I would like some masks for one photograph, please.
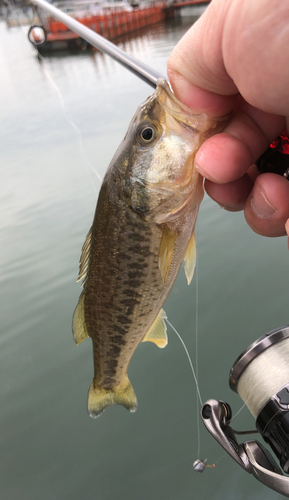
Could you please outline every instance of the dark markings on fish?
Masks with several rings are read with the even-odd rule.
[[[139,261],[137,262],[133,262],[128,265],[130,269],[135,269],[142,270],[147,268],[148,266],[148,264],[144,262],[145,263],[139,263]]]
[[[149,236],[147,236],[143,233],[132,233],[129,238],[131,240],[138,242],[149,242]]]
[[[123,260],[131,260],[132,256],[131,256],[127,253],[121,252],[120,251],[117,255],[118,260],[121,262]]]
[[[135,279],[140,278],[145,275],[144,274],[142,270],[138,270],[136,271],[132,271],[128,272],[128,278],[132,280]]]
[[[128,316],[132,316],[135,308],[135,305],[134,304],[130,306],[127,310],[127,314]]]
[[[125,335],[126,333],[126,331],[124,327],[123,329],[120,325],[116,325],[116,327],[115,325],[113,331],[116,332],[116,336],[119,332],[120,334],[121,335]]]
[[[138,253],[142,252],[144,247],[143,247],[138,243],[135,244],[135,245],[128,247],[128,252],[130,252],[134,254],[138,254]]]
[[[114,384],[114,377],[110,376],[107,376],[104,380],[102,384],[102,387],[107,390],[113,388]],[[111,371],[114,373],[116,373],[116,369]],[[109,374],[109,371],[108,372]]]
[[[123,337],[123,335],[116,334],[112,336],[111,337],[111,341],[116,344],[120,346],[120,345],[124,346],[126,343],[126,342]]]
[[[109,354],[109,356],[107,360],[107,365],[111,365],[112,367],[116,367],[118,363],[117,358],[119,355],[121,351],[121,347],[117,345],[113,344],[110,348],[108,352]]]
[[[133,297],[131,298],[135,297],[136,292],[133,290],[128,288],[123,290],[123,294],[128,297]]]
[[[132,321],[125,316],[120,315],[120,316],[117,317],[117,319],[120,323],[124,325],[128,325],[132,323]]]
[[[140,303],[140,302],[139,298],[135,297],[134,300],[125,298],[120,301],[121,304],[128,307],[131,307],[132,303],[135,304],[135,305]]]
[[[136,279],[131,279],[129,280],[124,280],[124,284],[126,285],[130,285],[132,288],[136,288],[135,289],[140,287],[144,282],[145,281],[141,281]]]

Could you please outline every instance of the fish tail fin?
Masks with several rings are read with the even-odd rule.
[[[137,408],[137,399],[132,386],[127,376],[125,383],[120,386],[114,388],[108,389],[104,389],[99,386],[95,384],[94,380],[93,380],[88,393],[88,412],[91,417],[95,418],[99,416],[107,407],[111,405],[118,404],[122,405],[130,411],[135,412]]]

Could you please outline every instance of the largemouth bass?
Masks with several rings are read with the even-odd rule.
[[[93,223],[82,249],[78,281],[83,279],[83,289],[73,317],[73,334],[77,345],[88,336],[93,340],[94,376],[88,395],[88,413],[95,418],[109,405],[120,404],[134,412],[137,407],[137,399],[127,375],[127,369],[133,354],[140,342],[151,341],[161,348],[167,344],[165,316],[162,306],[169,294],[178,273],[181,263],[185,259],[185,272],[189,284],[192,278],[196,259],[194,228],[200,203],[203,197],[203,180],[196,170],[194,164],[195,153],[205,139],[221,130],[225,121],[203,115],[193,115],[190,109],[180,103],[173,94],[167,82],[161,78],[154,92],[138,109],[123,140],[109,166],[100,191]]]

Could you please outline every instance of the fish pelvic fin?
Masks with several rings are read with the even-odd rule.
[[[161,309],[157,317],[143,339],[142,342],[150,341],[156,344],[159,348],[163,348],[168,344],[167,329],[166,325],[165,320],[167,317],[165,311]]]
[[[159,248],[158,257],[158,262],[161,275],[164,284],[166,281],[170,266],[173,255],[174,247],[177,234],[166,226],[164,226],[162,230],[162,236]]]
[[[137,408],[137,399],[133,388],[127,376],[124,383],[117,387],[109,389],[105,389],[97,385],[94,380],[93,380],[88,392],[88,403],[87,407],[89,415],[94,418],[100,416],[107,407],[113,405],[118,404],[123,406],[131,412],[135,412]]]
[[[189,286],[193,277],[196,264],[196,258],[197,254],[196,243],[195,233],[193,232],[188,243],[184,259],[185,263],[184,269],[188,284]]]
[[[79,298],[79,299],[78,303],[74,312],[72,325],[73,335],[74,340],[77,346],[78,345],[83,341],[83,340],[89,336],[87,330],[85,322],[84,309],[84,293],[82,292]]]

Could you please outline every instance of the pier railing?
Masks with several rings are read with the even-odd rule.
[[[88,11],[84,13],[75,11],[69,14],[84,25],[108,39],[112,39],[122,35],[166,19],[166,3],[162,1],[158,2],[146,3],[135,8],[126,8],[115,5],[108,7],[101,8],[95,13]],[[70,31],[69,28],[59,21],[49,16],[45,20],[41,19],[48,34],[47,40],[56,39],[55,35],[59,35],[59,39],[63,38],[61,35]]]

